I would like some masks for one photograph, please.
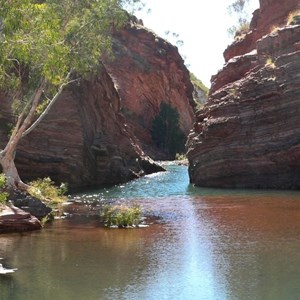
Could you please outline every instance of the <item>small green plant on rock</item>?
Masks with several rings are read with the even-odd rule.
[[[266,66],[268,66],[274,69],[276,67],[275,63],[271,57],[268,57],[266,61]]]
[[[30,186],[29,190],[29,194],[34,197],[50,205],[54,205],[55,206],[67,200],[67,196],[66,198],[65,194],[67,191],[67,185],[64,183],[61,184],[60,187],[55,186],[55,183],[49,178],[51,177],[45,177],[47,178],[40,179],[40,178],[29,183]]]
[[[4,191],[5,186],[6,182],[6,178],[4,174],[0,174],[0,209],[1,211],[1,206],[3,207],[5,205],[9,195],[8,193]]]
[[[104,206],[103,211],[102,209],[101,217],[105,225],[105,226],[112,227],[114,226],[119,227],[131,227],[136,226],[140,223],[141,219],[141,210],[140,206],[136,205],[129,206],[121,205],[108,205]]]
[[[291,12],[288,16],[287,21],[287,25],[299,25],[300,23],[300,9],[298,9],[296,10]]]
[[[250,30],[250,24],[249,22],[245,22],[241,24],[240,23],[239,27],[234,27],[236,28],[232,29],[233,33],[232,33],[234,36],[234,40],[237,41],[243,40],[246,35]]]
[[[185,153],[176,153],[175,158],[175,160],[179,161],[184,160],[188,159],[187,158]]]

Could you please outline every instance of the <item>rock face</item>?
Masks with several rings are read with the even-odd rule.
[[[34,178],[50,176],[53,181],[69,183],[71,188],[109,185],[127,181],[134,178],[143,173],[148,173],[148,167],[153,168],[151,161],[136,144],[134,135],[130,132],[120,111],[120,101],[119,96],[110,77],[103,66],[101,75],[97,78],[90,79],[79,86],[73,86],[65,91],[46,117],[35,130],[23,139],[18,149],[15,160],[22,179],[29,180]],[[0,102],[0,107],[2,114],[1,124],[9,124],[9,110],[4,96]],[[1,143],[7,139],[2,129]],[[155,171],[163,169],[156,165]]]
[[[178,52],[177,48],[144,27],[141,22],[133,19],[124,29],[114,34],[113,45],[113,59],[105,59],[105,65],[113,79],[120,95],[121,99],[121,109],[129,126],[132,128],[140,146],[147,154],[156,159],[163,158],[154,144],[151,137],[152,120],[159,114],[161,101],[169,104],[179,112],[180,118],[180,126],[183,132],[187,135],[192,127],[194,114],[193,109],[194,104],[193,99],[193,87],[190,80],[190,75],[181,57]]]
[[[39,177],[48,177],[57,182],[68,182],[71,188],[76,188],[92,186],[105,186],[127,181],[146,173],[164,170],[150,159],[148,155],[156,159],[161,157],[151,138],[151,126],[154,116],[158,115],[161,101],[166,102],[178,110],[180,117],[180,125],[186,136],[192,127],[193,119],[192,96],[193,88],[189,78],[189,74],[176,48],[135,22],[131,22],[125,29],[115,34],[113,49],[115,60],[103,59],[106,63],[102,67],[102,71],[97,78],[92,78],[84,82],[80,86],[72,85],[61,96],[57,103],[51,108],[50,112],[34,131],[24,138],[19,146],[15,160],[22,179],[29,180]],[[9,123],[13,123],[6,95],[0,95],[0,148],[5,144],[9,130]]]
[[[262,37],[254,43],[255,49],[251,46],[245,48],[236,43],[231,48],[231,54],[225,53],[229,60],[222,70],[214,77],[209,99],[207,104],[197,115],[193,131],[189,137],[188,144],[188,157],[190,164],[189,170],[191,181],[199,186],[222,187],[235,187],[289,189],[300,189],[300,74],[299,70],[300,62],[300,25],[293,26],[284,26],[277,30]],[[257,26],[253,29],[263,34],[274,25],[283,24],[290,11],[298,6],[298,1],[265,0],[260,2],[262,8],[253,15]],[[240,55],[232,57],[233,53]]]
[[[0,210],[0,233],[11,232],[20,232],[33,230],[37,230],[42,228],[40,221],[35,217],[24,211],[16,207],[12,206],[11,207],[5,206],[1,212]]]
[[[265,35],[277,29],[286,25],[289,13],[297,9],[300,9],[299,1],[295,0],[286,0],[282,1],[270,0],[260,0],[260,9],[256,10],[253,14],[252,20],[250,24],[250,30],[243,39],[236,41],[227,48],[224,53],[224,57],[226,62],[230,59],[236,56],[242,55],[256,49],[256,41],[263,37]]]

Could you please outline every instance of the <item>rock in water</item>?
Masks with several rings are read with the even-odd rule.
[[[35,230],[43,228],[40,222],[37,218],[26,212],[12,205],[11,206],[11,207],[6,206],[1,212],[0,215],[0,233],[9,232],[19,232]]]
[[[10,269],[4,268],[2,264],[0,264],[0,274],[6,274],[13,273],[19,269],[16,268]]]

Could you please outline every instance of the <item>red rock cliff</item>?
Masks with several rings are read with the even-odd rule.
[[[156,159],[158,151],[152,142],[150,131],[153,119],[159,112],[160,103],[164,101],[176,108],[180,115],[180,126],[186,135],[192,127],[193,121],[192,94],[193,88],[189,78],[189,74],[176,48],[153,33],[135,22],[131,22],[126,28],[115,34],[113,42],[113,60],[106,59],[101,73],[97,78],[84,82],[79,86],[73,86],[66,90],[41,124],[21,142],[16,155],[16,163],[22,178],[26,180],[32,178],[49,176],[57,182],[68,182],[72,187],[99,186],[114,184],[135,178],[138,174],[154,172],[161,169],[151,161],[147,154]],[[0,99],[0,126],[0,144],[3,145],[7,139],[5,125],[11,122],[7,99],[2,95]]]
[[[65,91],[46,117],[35,130],[23,139],[18,149],[16,157],[16,163],[22,178],[27,179],[49,176],[54,180],[60,182],[68,182],[71,187],[96,186],[109,185],[127,181],[144,172],[151,172],[159,169],[151,164],[135,141],[135,137],[127,126],[124,118],[120,112],[120,101],[119,96],[110,77],[103,67],[102,72],[98,77],[82,83],[80,86],[73,86]],[[9,111],[5,97],[1,97],[0,106],[1,112],[0,123],[4,125],[9,122]],[[2,129],[0,138],[2,143],[7,139]]]
[[[224,53],[224,57],[226,62],[232,58],[236,56],[243,55],[246,53],[251,51],[256,48],[256,41],[277,28],[284,26],[287,22],[287,18],[290,12],[297,9],[300,9],[299,1],[295,0],[284,0],[280,1],[268,0],[260,0],[260,9],[256,10],[253,14],[252,20],[250,24],[250,30],[243,39],[236,41],[227,48]]]
[[[165,102],[177,109],[180,115],[180,126],[183,132],[187,135],[192,127],[194,114],[193,111],[193,87],[190,80],[189,72],[185,66],[177,48],[155,34],[133,19],[132,22],[121,31],[115,33],[113,43],[113,59],[107,59],[105,64],[115,83],[121,98],[121,109],[125,117],[127,122],[132,128],[142,149],[150,156],[157,159],[162,159],[161,155],[151,139],[151,129],[153,118],[159,114],[160,106],[161,102]]]
[[[222,70],[214,77],[209,99],[207,105],[197,115],[193,131],[188,140],[188,156],[190,164],[189,170],[191,181],[199,186],[226,187],[267,188],[285,189],[289,188],[296,189],[300,188],[300,44],[300,25],[286,26],[286,17],[290,11],[298,7],[298,1],[260,0],[261,9],[255,12],[252,31],[257,33],[258,40],[252,40],[246,48],[244,43],[238,44],[234,43],[231,48],[231,53],[225,51],[225,56],[228,61]],[[279,29],[266,35],[271,27],[281,25]],[[245,36],[246,42],[249,37]]]

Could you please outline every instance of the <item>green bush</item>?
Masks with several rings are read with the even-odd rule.
[[[207,96],[209,92],[209,88],[207,88],[203,82],[197,78],[194,74],[190,72],[190,79],[193,85],[197,87],[197,88],[202,90]]]
[[[166,153],[170,155],[173,160],[175,157],[176,153],[181,153],[185,152],[185,147],[186,137],[180,128],[179,123],[179,114],[177,110],[170,105],[164,102],[162,102],[160,106],[160,113],[153,120],[151,132],[153,140],[158,148],[162,150]]]
[[[67,185],[63,183],[59,187],[55,186],[55,183],[48,177],[41,179],[40,178],[36,180],[29,182],[29,193],[34,197],[41,200],[41,201],[56,205],[67,200],[67,196],[66,198],[65,194],[67,191]]]
[[[112,226],[125,227],[132,226],[136,226],[140,223],[141,219],[141,208],[137,205],[128,206],[122,205],[106,205],[105,207],[104,205],[101,215],[101,217],[105,225],[110,227]]]
[[[8,193],[4,191],[5,186],[6,182],[6,178],[4,174],[0,174],[0,206],[5,205],[9,195]]]
[[[188,159],[187,158],[185,153],[176,153],[175,158],[175,160],[179,161],[184,160]]]

